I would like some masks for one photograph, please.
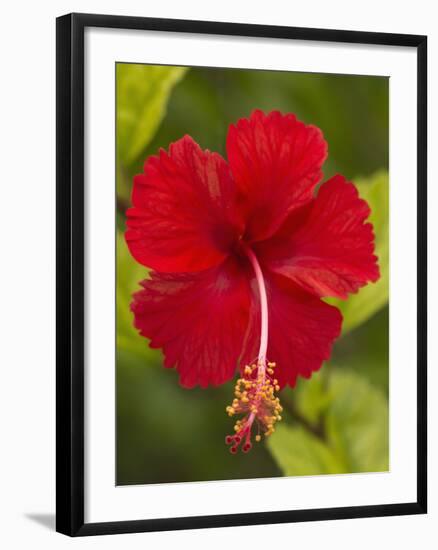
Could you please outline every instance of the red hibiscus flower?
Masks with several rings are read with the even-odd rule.
[[[131,308],[140,334],[150,340],[150,347],[163,349],[166,367],[176,367],[183,387],[218,385],[231,379],[240,370],[233,403],[227,410],[230,415],[243,414],[235,426],[235,434],[226,438],[234,453],[241,442],[244,451],[249,450],[253,425],[269,436],[282,409],[274,392],[286,385],[294,386],[298,375],[307,378],[329,358],[333,342],[340,334],[342,317],[338,309],[322,301],[322,297],[335,296],[343,299],[379,276],[372,225],[365,222],[371,212],[367,203],[359,197],[355,186],[338,174],[316,189],[322,178],[321,168],[327,156],[327,145],[319,128],[301,123],[293,114],[282,115],[278,110],[268,114],[258,111],[230,126],[226,143],[228,163],[218,154],[202,149],[188,135],[146,160],[143,173],[134,178],[132,206],[127,212],[126,240],[134,258],[152,271],[134,296]]]

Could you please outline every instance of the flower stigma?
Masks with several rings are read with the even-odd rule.
[[[259,442],[264,434],[266,438],[275,431],[274,424],[281,419],[282,409],[279,398],[274,395],[280,389],[278,381],[274,376],[275,363],[267,360],[268,332],[268,316],[267,293],[262,271],[256,256],[249,247],[245,247],[245,251],[255,273],[260,302],[261,323],[260,334],[260,346],[257,359],[244,367],[242,376],[236,381],[233,403],[225,409],[229,416],[244,415],[236,421],[234,428],[235,434],[226,436],[225,443],[230,446],[231,454],[236,454],[240,444],[243,452],[248,452],[252,446],[251,439],[253,428],[256,428],[255,440]]]

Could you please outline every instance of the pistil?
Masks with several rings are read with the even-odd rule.
[[[261,432],[267,437],[275,431],[274,425],[276,421],[281,420],[280,413],[282,409],[279,399],[273,393],[279,390],[278,381],[273,377],[275,364],[267,361],[268,331],[268,305],[266,288],[262,270],[255,254],[248,246],[244,248],[255,274],[260,303],[260,345],[257,360],[243,369],[243,376],[238,379],[235,388],[235,397],[232,403],[226,410],[229,415],[243,414],[242,418],[236,421],[234,428],[235,434],[226,437],[226,442],[230,446],[230,452],[235,453],[242,442],[242,451],[247,452],[252,448],[251,437],[254,423],[257,427],[256,442],[261,440]]]

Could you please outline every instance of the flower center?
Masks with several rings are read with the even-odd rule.
[[[261,432],[267,437],[275,431],[274,425],[276,421],[281,420],[280,414],[282,410],[279,399],[273,392],[280,390],[277,379],[273,378],[275,363],[267,361],[268,331],[268,310],[267,293],[262,271],[256,256],[249,247],[245,247],[245,252],[251,264],[255,274],[260,302],[261,323],[260,328],[260,344],[258,356],[256,360],[244,368],[242,377],[237,380],[235,388],[235,397],[231,405],[225,409],[230,417],[236,414],[243,415],[234,425],[235,434],[226,437],[226,444],[231,445],[230,452],[235,454],[242,442],[242,451],[247,452],[252,448],[251,437],[254,423],[257,429],[255,439],[258,443],[261,439]]]

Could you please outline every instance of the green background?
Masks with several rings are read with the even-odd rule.
[[[132,484],[377,471],[387,471],[389,462],[388,439],[388,78],[377,77],[221,69],[168,67],[127,64],[117,64],[117,354],[117,484]],[[324,166],[325,179],[338,172],[357,183],[361,195],[370,203],[382,276],[378,283],[367,286],[346,302],[330,301],[341,307],[344,316],[343,333],[335,345],[331,360],[310,380],[301,380],[294,390],[288,388],[279,393],[285,411],[275,433],[265,442],[255,445],[249,454],[231,455],[224,441],[225,435],[232,432],[233,421],[224,412],[233,395],[233,381],[218,388],[185,390],[179,386],[177,372],[163,368],[161,351],[149,349],[145,339],[137,335],[129,307],[132,293],[137,290],[139,281],[147,277],[147,270],[132,259],[124,242],[125,210],[129,205],[133,174],[141,172],[144,159],[188,133],[203,147],[225,154],[225,141],[229,124],[249,115],[255,108],[295,113],[302,121],[321,127],[329,146],[329,157]]]

